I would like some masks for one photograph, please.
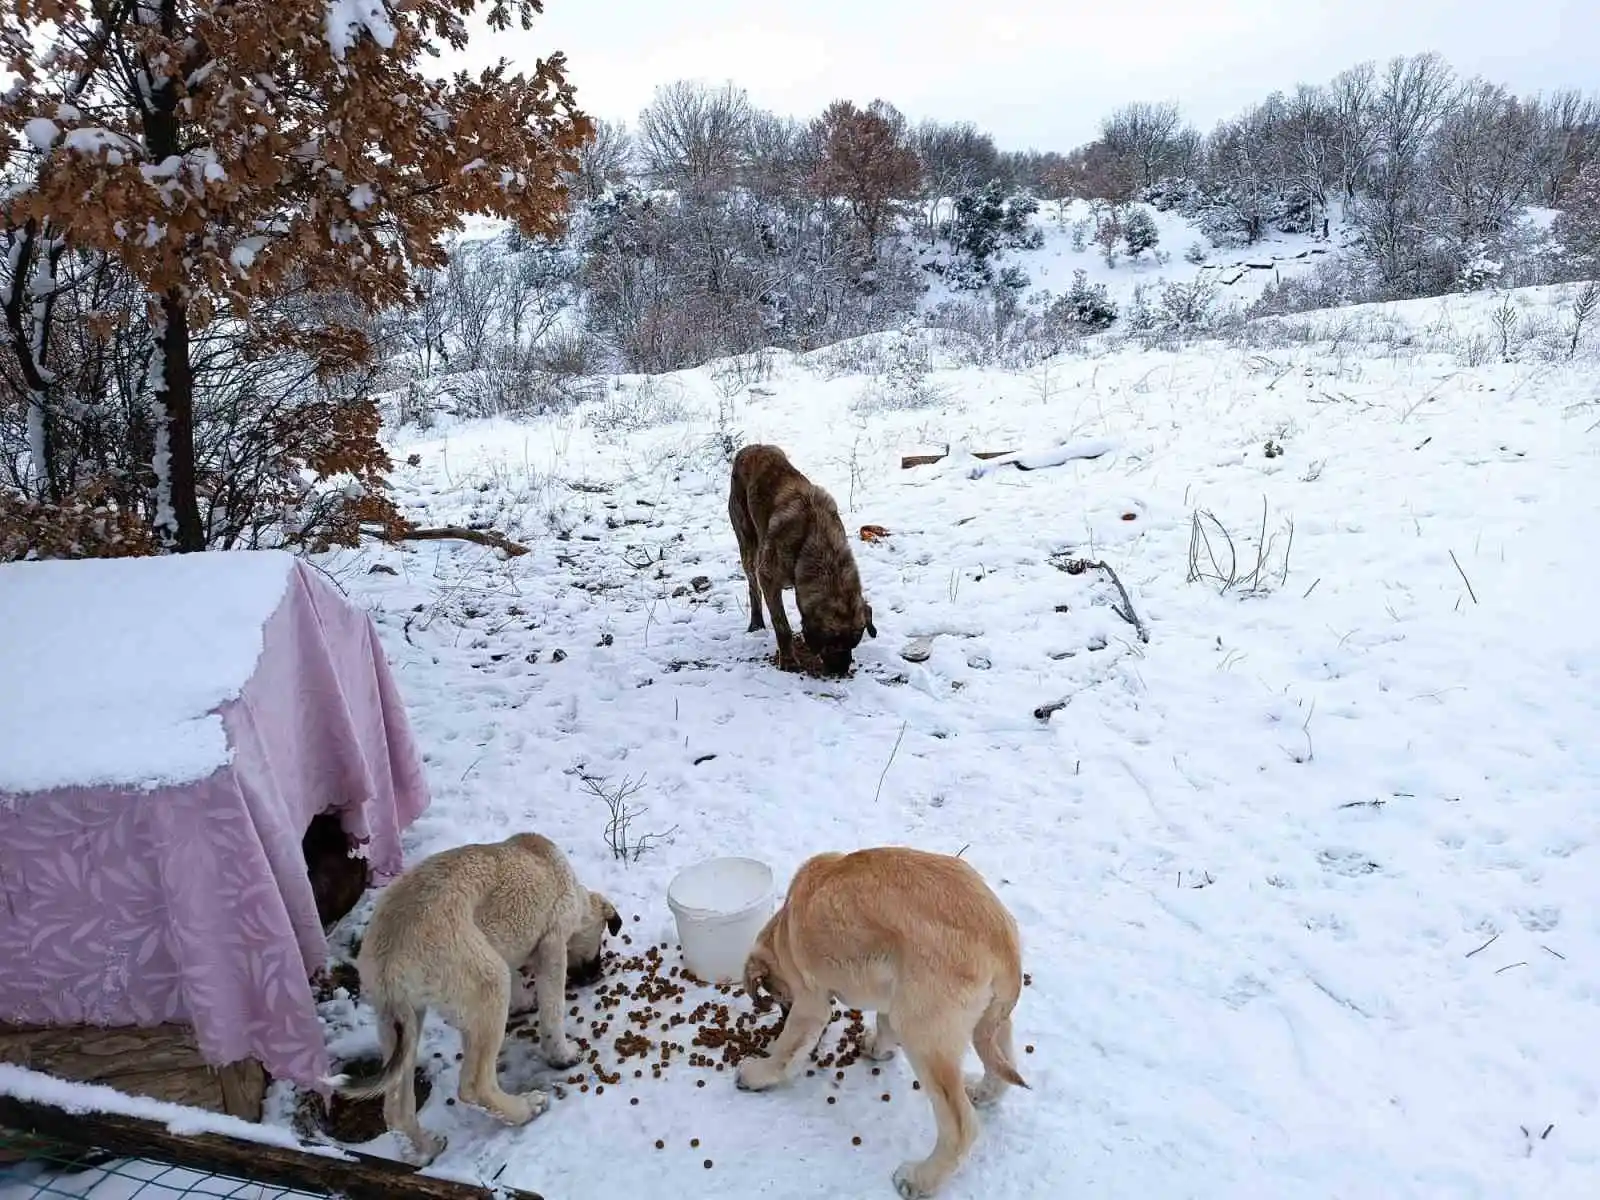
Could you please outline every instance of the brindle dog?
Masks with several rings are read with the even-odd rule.
[[[859,574],[836,503],[825,490],[809,481],[776,445],[754,444],[743,448],[734,456],[728,509],[749,588],[751,614],[748,632],[765,628],[761,603],[764,596],[778,644],[778,665],[785,670],[799,670],[791,628],[781,599],[784,587],[794,588],[805,645],[818,657],[826,674],[847,675],[863,633],[876,638],[871,606],[864,600]]]

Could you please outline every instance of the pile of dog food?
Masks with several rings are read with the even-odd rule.
[[[569,1033],[583,1056],[583,1064],[563,1080],[581,1093],[603,1094],[607,1086],[619,1086],[628,1077],[660,1079],[676,1064],[711,1073],[730,1073],[746,1057],[762,1055],[781,1031],[782,1018],[766,996],[751,1004],[739,984],[710,984],[695,977],[679,960],[675,948],[664,942],[633,951],[633,938],[625,933],[620,939],[623,950],[603,953],[604,979],[588,993],[589,1013],[585,1014],[578,991],[567,992]],[[825,1035],[811,1053],[810,1074],[833,1068],[838,1079],[861,1058],[868,1031],[861,1011],[835,1008],[832,1023],[844,1022],[835,1039]],[[537,1021],[530,1016],[514,1032],[523,1037],[537,1037]],[[558,1098],[567,1094],[564,1088],[553,1089]]]

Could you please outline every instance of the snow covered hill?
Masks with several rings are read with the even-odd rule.
[[[1045,202],[1029,221],[1044,239],[1038,248],[1005,250],[997,257],[997,267],[1018,266],[1029,278],[1028,292],[1044,290],[1058,296],[1071,288],[1075,271],[1083,270],[1090,285],[1101,284],[1121,310],[1130,306],[1136,289],[1201,280],[1216,283],[1222,303],[1242,308],[1257,298],[1268,282],[1304,272],[1328,255],[1338,253],[1342,231],[1335,230],[1331,241],[1307,235],[1270,232],[1260,243],[1244,248],[1214,247],[1195,222],[1176,211],[1161,212],[1146,203],[1132,205],[1151,217],[1160,238],[1153,249],[1131,258],[1124,245],[1118,245],[1113,266],[1094,242],[1095,212],[1089,201]],[[924,312],[934,312],[942,303],[961,296],[935,278],[922,306]]]

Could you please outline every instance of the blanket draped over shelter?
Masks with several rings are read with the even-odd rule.
[[[253,1058],[275,1077],[313,1086],[328,1069],[327,1052],[309,981],[328,953],[300,843],[314,815],[332,809],[381,880],[402,866],[401,832],[429,802],[419,754],[373,622],[317,573],[286,553],[237,552],[109,562],[23,563],[0,567],[0,607],[9,619],[0,636],[0,670],[22,695],[0,703],[0,1002],[0,1021],[26,1026],[191,1024],[201,1053],[214,1067]]]

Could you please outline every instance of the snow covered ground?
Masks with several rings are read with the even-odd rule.
[[[1044,238],[1039,248],[1004,250],[994,258],[995,267],[1019,266],[1030,280],[1024,296],[1043,290],[1059,297],[1072,287],[1076,270],[1084,271],[1088,283],[1103,285],[1110,299],[1125,311],[1140,287],[1158,290],[1162,284],[1206,281],[1216,285],[1220,305],[1243,307],[1256,300],[1269,282],[1307,272],[1326,256],[1338,253],[1342,229],[1333,230],[1333,240],[1272,231],[1253,247],[1217,248],[1201,233],[1196,222],[1175,211],[1162,212],[1143,202],[1132,205],[1150,215],[1160,239],[1155,248],[1132,259],[1119,241],[1114,262],[1108,263],[1093,239],[1097,225],[1090,201],[1043,202],[1029,222]],[[971,299],[930,274],[930,289],[921,302],[926,312],[951,299]],[[1185,257],[1196,246],[1204,259],[1194,263]],[[948,258],[947,245],[932,255],[935,260]],[[928,257],[926,243],[912,241]]]
[[[675,943],[664,891],[675,870],[713,853],[751,854],[771,862],[782,884],[809,853],[891,842],[965,854],[1020,920],[1031,979],[1015,1018],[1029,1090],[1009,1093],[946,1193],[955,1200],[1060,1196],[1580,1200],[1600,1194],[1599,657],[1592,536],[1600,500],[1600,392],[1592,338],[1564,359],[1565,292],[1515,295],[1516,339],[1488,296],[1310,315],[1248,345],[1200,345],[1172,353],[1092,348],[1027,372],[935,371],[937,405],[863,412],[869,379],[838,371],[841,351],[777,358],[770,378],[728,402],[713,370],[618,384],[600,424],[647,425],[627,412],[690,413],[669,425],[604,431],[591,412],[538,422],[443,426],[397,443],[395,483],[409,515],[426,524],[485,523],[530,545],[526,556],[437,541],[328,557],[323,564],[374,612],[426,753],[435,800],[408,839],[412,857],[529,827],[553,836],[624,914],[632,948]],[[891,1197],[890,1171],[932,1145],[932,1116],[903,1061],[823,1071],[760,1097],[736,1092],[730,1074],[684,1063],[588,1092],[571,1083],[549,1113],[517,1131],[454,1104],[456,1035],[434,1017],[424,1038],[434,1088],[421,1120],[451,1139],[438,1168],[571,1200],[609,1195]],[[746,634],[746,593],[727,516],[723,434],[776,442],[838,499],[848,527],[884,525],[887,539],[853,543],[880,636],[863,644],[854,678],[826,683],[777,672],[769,633]],[[624,863],[606,846],[603,792],[636,785],[634,834],[669,834]],[[336,997],[323,1008],[336,1055],[372,1053],[371,1010]],[[503,1061],[509,1086],[549,1083],[532,1039],[512,1038]],[[1110,564],[1151,636],[1140,641],[1102,572],[1064,570],[1080,557]],[[1039,469],[974,471],[962,448],[1030,452]],[[902,470],[899,455],[958,447],[944,463]],[[1045,467],[1069,441],[1109,452]],[[900,655],[917,638],[933,639],[925,662]],[[287,1122],[295,1098],[278,1090],[274,1119]]]

